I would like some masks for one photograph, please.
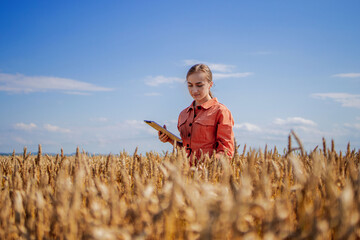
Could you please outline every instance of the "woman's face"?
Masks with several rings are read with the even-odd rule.
[[[197,106],[205,102],[211,98],[209,94],[210,92],[210,88],[212,87],[213,83],[208,81],[206,78],[206,73],[202,72],[197,72],[190,75],[187,80],[188,88],[190,94],[196,102]]]

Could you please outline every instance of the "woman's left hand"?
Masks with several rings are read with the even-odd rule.
[[[159,140],[164,143],[168,142],[172,143],[172,141],[168,136],[167,134],[163,133],[160,131],[158,132]],[[166,126],[167,125],[162,126],[166,129],[167,129]]]

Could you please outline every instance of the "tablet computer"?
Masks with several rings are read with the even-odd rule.
[[[166,133],[170,139],[171,139],[179,143],[183,143],[182,142],[181,138],[178,137],[157,123],[153,121],[148,120],[144,120],[144,122],[158,131],[163,132],[161,133]]]

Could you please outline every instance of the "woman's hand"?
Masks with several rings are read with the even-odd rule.
[[[172,141],[168,136],[167,134],[163,133],[160,131],[158,132],[159,140],[164,143],[168,142],[172,143]],[[166,126],[167,125],[162,126],[166,129],[167,129]]]

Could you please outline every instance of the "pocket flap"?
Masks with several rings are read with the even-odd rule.
[[[182,125],[186,122],[188,118],[188,114],[180,114],[178,122],[178,127]]]
[[[215,119],[204,116],[205,117],[201,117],[195,120],[195,123],[197,123],[201,125],[210,126],[215,126]]]

